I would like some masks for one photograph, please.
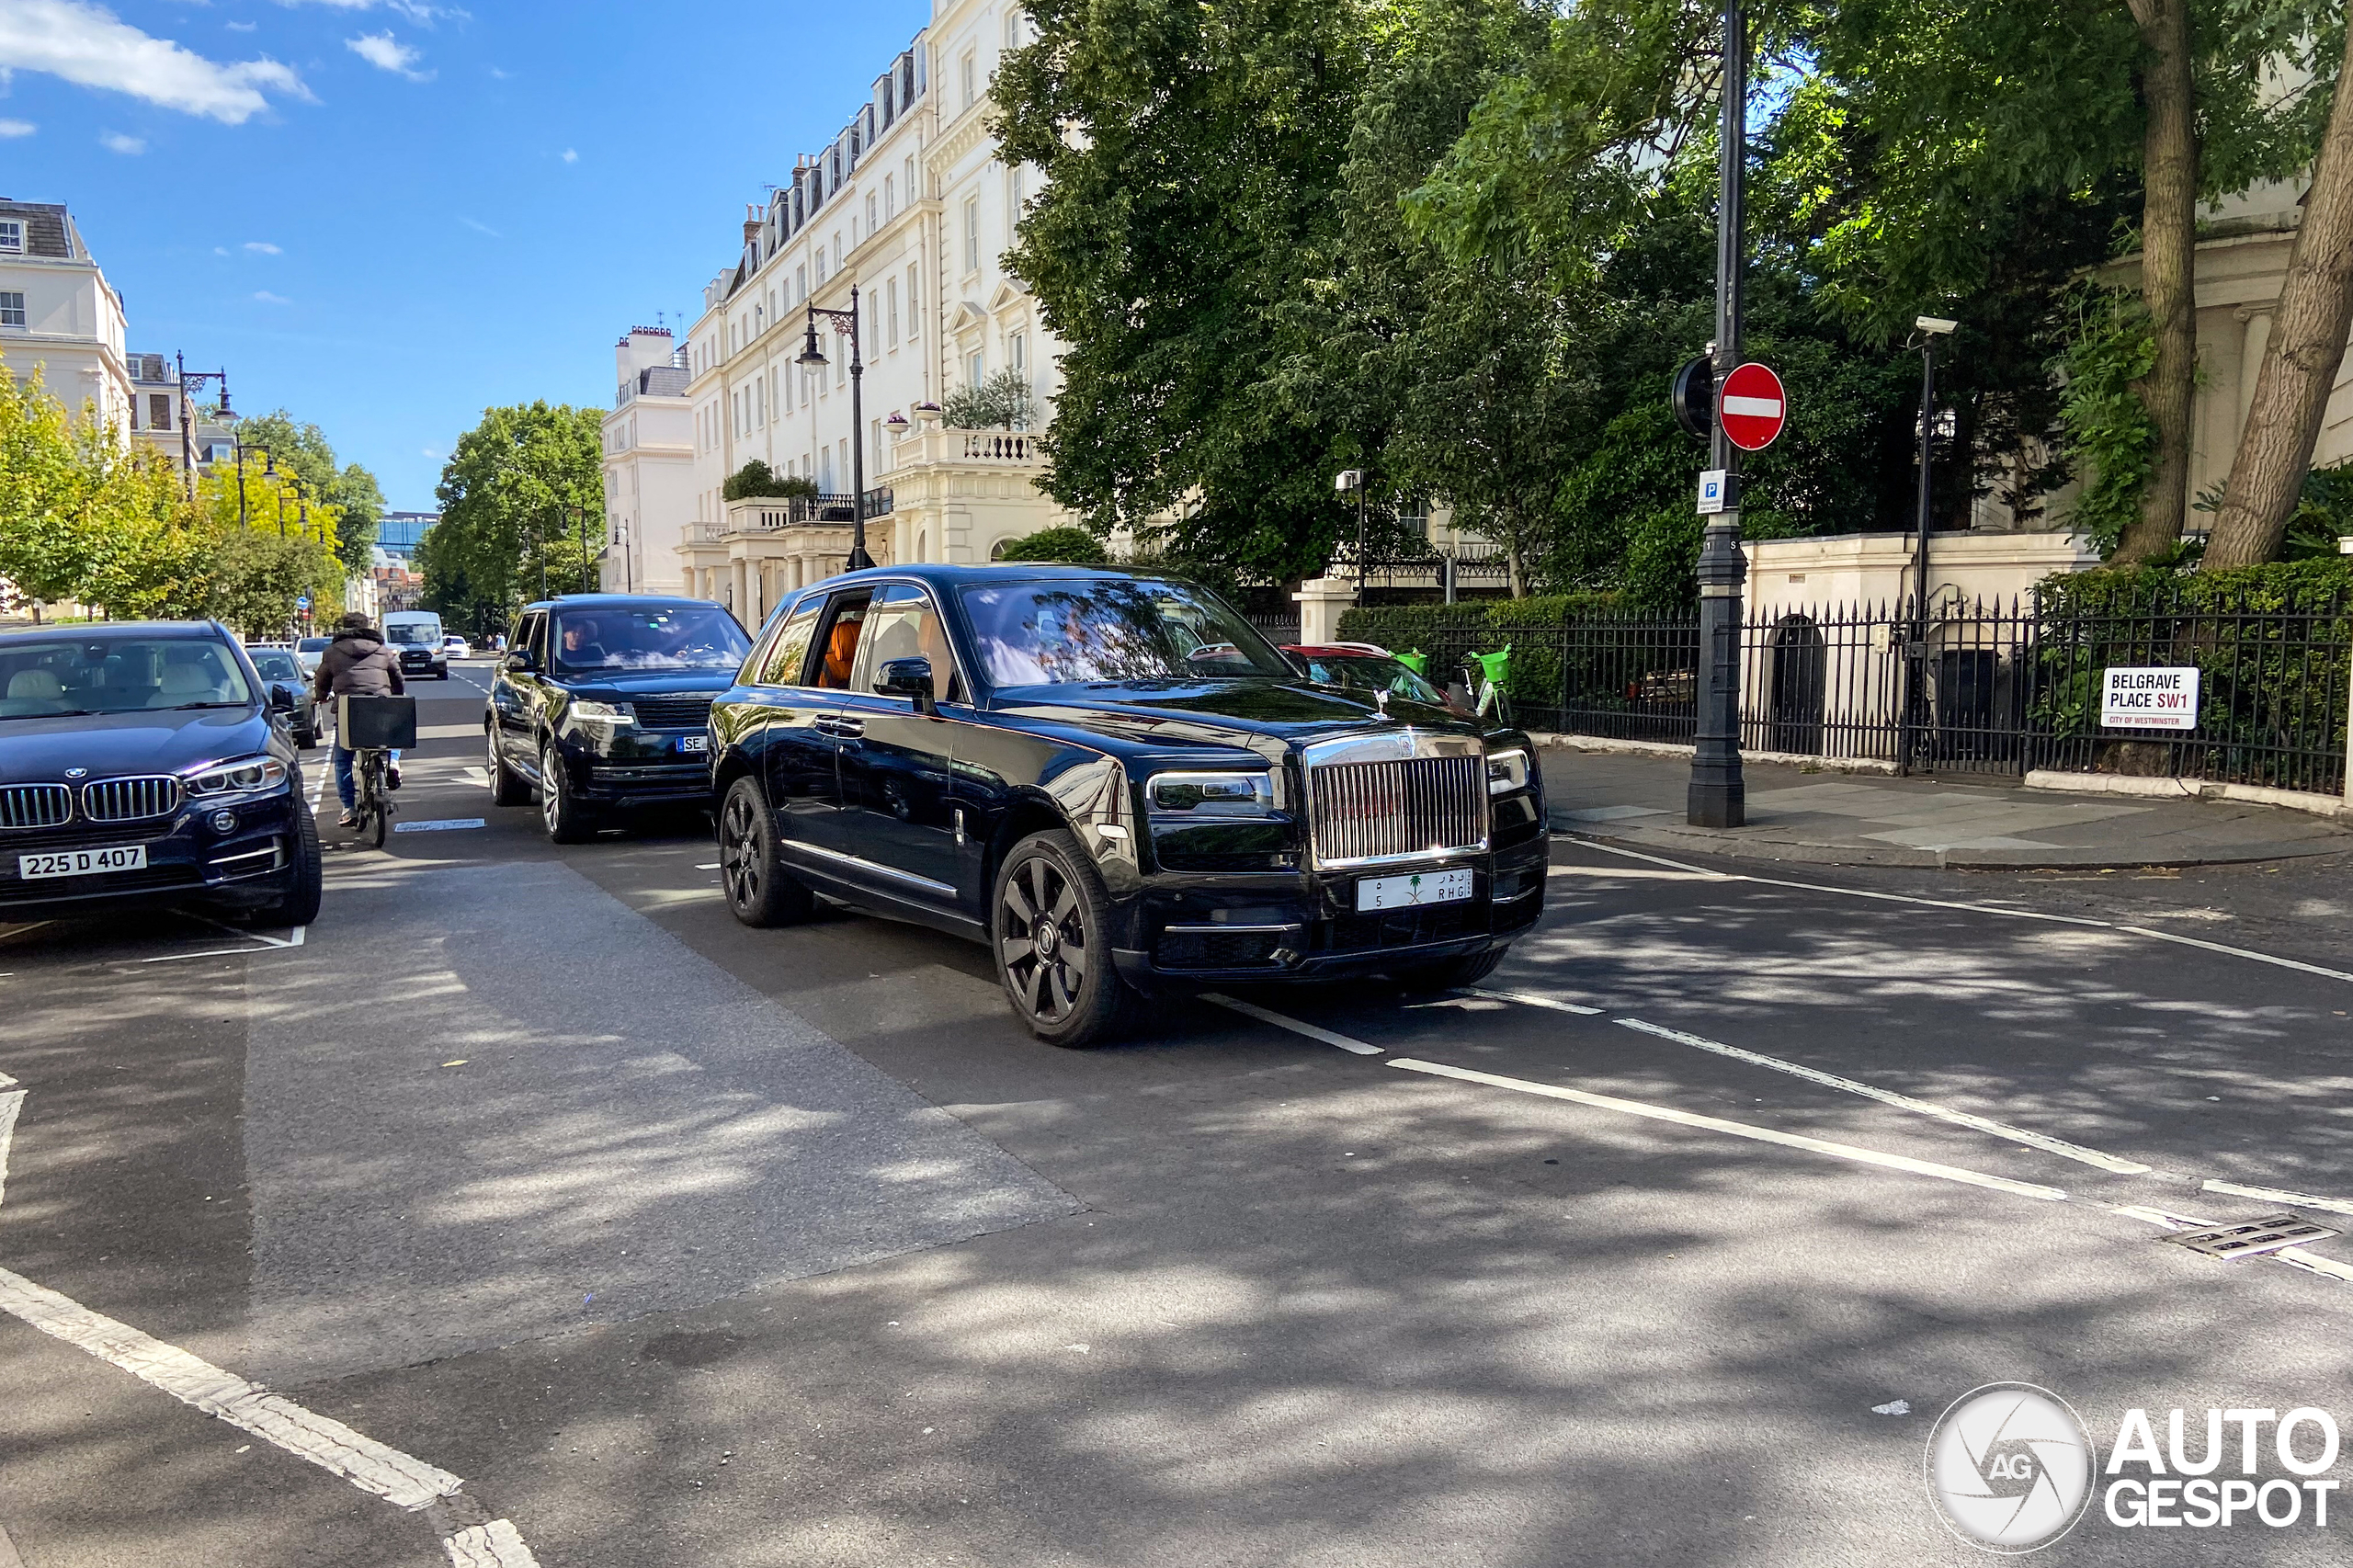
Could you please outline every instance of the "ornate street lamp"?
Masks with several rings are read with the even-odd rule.
[[[797,362],[806,367],[823,368],[830,362],[820,347],[815,323],[818,316],[827,317],[835,334],[848,335],[850,342],[849,370],[853,432],[852,460],[853,543],[847,568],[853,571],[872,567],[875,563],[866,549],[865,523],[866,503],[863,478],[862,363],[859,335],[859,290],[854,286],[850,291],[850,305],[846,311],[809,305],[805,347]]]

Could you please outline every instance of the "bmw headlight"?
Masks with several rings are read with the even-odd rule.
[[[190,797],[209,797],[271,790],[284,784],[290,775],[286,763],[273,756],[258,756],[224,762],[181,777],[184,787]]]
[[[1486,760],[1487,788],[1491,796],[1518,792],[1528,789],[1530,773],[1530,764],[1528,753],[1520,748],[1488,754]]]
[[[1265,772],[1170,772],[1153,775],[1147,782],[1146,793],[1152,811],[1203,817],[1265,817],[1273,814],[1275,806],[1271,775]]]
[[[637,722],[632,705],[626,702],[607,702],[585,699],[575,699],[569,708],[569,716],[574,722],[613,729],[634,727]]]

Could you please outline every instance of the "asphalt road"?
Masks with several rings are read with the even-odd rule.
[[[1921,1483],[1929,1423],[1968,1389],[2017,1379],[2060,1392],[2107,1453],[2125,1412],[2204,1409],[2321,1406],[2352,1420],[2346,1329],[2353,1245],[2222,1264],[2165,1243],[2164,1215],[2235,1221],[2282,1207],[2205,1182],[2352,1199],[2353,966],[2343,867],[2321,862],[2153,877],[1819,871],[1776,878],[1560,844],[1546,922],[1480,994],[1418,1003],[1369,985],[1165,1005],[1146,1039],[1091,1053],[1056,1052],[1015,1028],[977,946],[847,911],[796,930],[745,931],[726,915],[701,822],[671,818],[559,850],[482,787],[480,663],[424,695],[402,826],[381,853],[331,844],[325,912],[298,940],[159,915],[0,931],[1,1096],[23,1094],[0,1194],[0,1298],[16,1279],[153,1339],[55,1336],[0,1312],[0,1566],[425,1564],[451,1559],[603,1568],[676,1564],[1468,1565],[1969,1562]],[[284,1422],[233,1425],[188,1402],[205,1367],[268,1385],[298,1411],[465,1482],[457,1502],[410,1509],[298,1453]],[[2052,1558],[2114,1563],[2341,1562],[2343,1527],[2121,1529],[2095,1509]]]

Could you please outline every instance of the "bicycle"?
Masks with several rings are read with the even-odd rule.
[[[355,835],[380,849],[385,841],[390,820],[396,809],[391,798],[388,748],[358,749],[354,756],[355,802],[353,808]]]

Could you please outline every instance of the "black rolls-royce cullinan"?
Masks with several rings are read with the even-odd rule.
[[[1541,913],[1549,840],[1536,751],[1527,735],[1391,695],[1314,685],[1222,599],[1188,582],[1108,570],[1009,563],[873,569],[827,580],[779,606],[710,716],[710,777],[725,892],[736,918],[757,926],[804,917],[817,893],[939,926],[988,944],[1015,1011],[1040,1040],[1079,1047],[1115,1038],[1135,995],[1177,986],[1383,973],[1411,988],[1458,988],[1483,977]]]

